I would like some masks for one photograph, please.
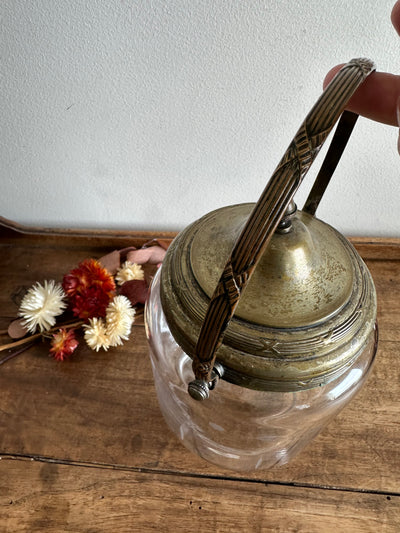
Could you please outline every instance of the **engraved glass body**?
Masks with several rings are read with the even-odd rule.
[[[258,391],[232,384],[221,378],[207,401],[198,402],[191,398],[187,390],[188,384],[193,378],[191,359],[174,340],[167,323],[160,299],[160,269],[154,278],[145,312],[146,331],[150,346],[150,354],[156,390],[161,411],[169,427],[188,449],[220,467],[238,471],[248,471],[268,468],[286,463],[298,453],[332,418],[338,414],[360,389],[370,371],[376,352],[376,328],[372,330],[355,357],[340,376],[326,384],[306,390],[286,392]]]

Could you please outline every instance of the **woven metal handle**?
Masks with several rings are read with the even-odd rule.
[[[197,381],[189,384],[189,391],[196,399],[200,399],[197,394],[193,394],[193,383],[197,383],[204,391],[214,379],[212,375],[217,349],[221,345],[226,328],[233,316],[241,295],[247,284],[257,264],[303,179],[327,137],[343,112],[345,118],[343,127],[347,129],[349,136],[357,115],[343,111],[348,101],[358,87],[374,69],[374,64],[366,59],[353,59],[338,72],[309,113],[288,148],[254,208],[231,253],[210,302],[199,336],[193,360],[193,370]],[[313,214],[336,164],[332,165],[328,162],[318,178],[306,204],[307,211]],[[346,143],[339,141],[334,149],[340,152],[337,161]],[[201,397],[208,397],[208,388],[207,393]]]

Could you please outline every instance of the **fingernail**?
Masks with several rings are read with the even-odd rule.
[[[397,100],[396,111],[397,117],[397,121],[399,128],[400,126],[400,95]]]
[[[400,95],[399,98],[397,100],[396,112],[397,116],[397,121],[399,128],[400,126]],[[399,129],[398,146],[398,151],[400,155],[400,131]]]

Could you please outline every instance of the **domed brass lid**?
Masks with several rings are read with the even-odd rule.
[[[293,217],[290,230],[286,233],[275,233],[268,247],[260,260],[248,285],[242,296],[234,317],[227,328],[222,346],[217,350],[217,361],[224,367],[224,379],[254,389],[289,391],[312,387],[330,381],[344,371],[365,346],[374,328],[376,316],[376,300],[373,282],[365,265],[350,243],[332,227],[299,210]],[[168,324],[176,341],[189,356],[193,357],[196,343],[212,293],[228,256],[254,205],[240,204],[211,212],[184,230],[173,242],[163,263],[161,274],[161,300]]]
[[[276,233],[258,264],[235,311],[235,316],[262,326],[289,328],[310,326],[327,319],[345,305],[351,294],[354,274],[349,253],[330,227],[303,213],[292,218],[290,231],[282,234]],[[213,213],[200,221],[196,227],[192,228],[193,236],[188,251],[190,258],[190,273],[208,297],[212,295],[236,238],[249,215],[250,209],[248,205],[242,205]],[[225,234],[230,226],[229,235]]]

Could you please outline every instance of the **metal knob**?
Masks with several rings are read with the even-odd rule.
[[[223,376],[224,372],[224,367],[218,362],[216,362],[213,368],[211,375],[211,381],[208,382],[204,380],[198,379],[191,381],[188,386],[188,391],[191,397],[197,401],[201,401],[205,400],[209,398],[209,391],[214,389],[217,384],[219,380]]]
[[[207,382],[199,379],[196,379],[189,383],[188,388],[189,393],[192,398],[198,401],[202,401],[209,398],[209,387]]]

